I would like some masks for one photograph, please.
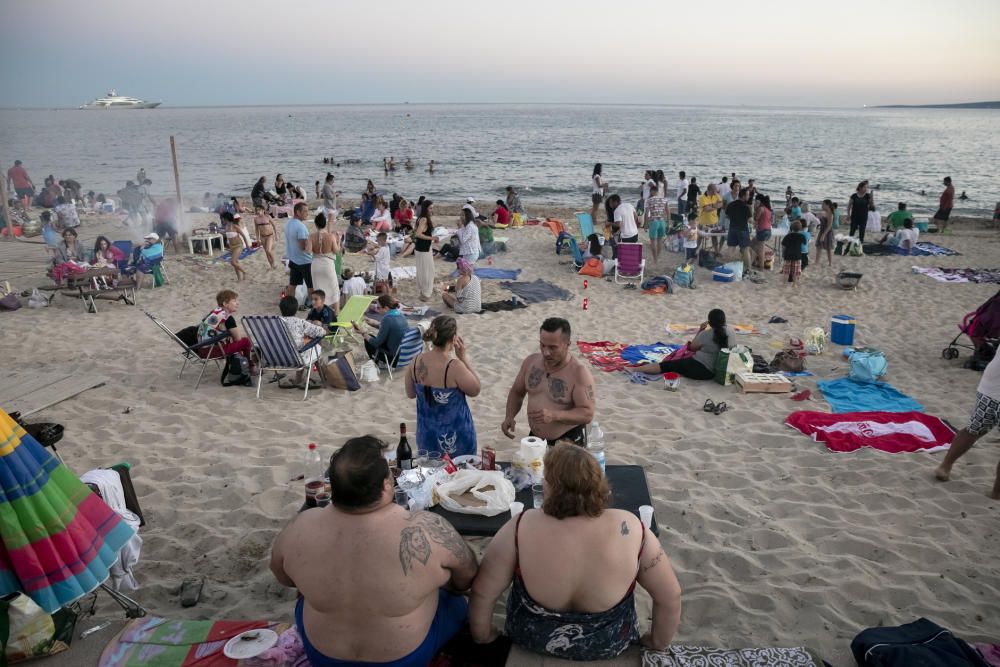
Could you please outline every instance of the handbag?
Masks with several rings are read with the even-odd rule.
[[[336,356],[331,358],[325,370],[326,377],[331,387],[351,391],[355,391],[360,390],[361,386],[355,370],[354,363],[350,354],[339,352]]]
[[[578,273],[582,275],[599,278],[603,277],[603,262],[601,259],[594,257],[589,257],[584,262]]]
[[[715,381],[723,386],[732,384],[734,374],[738,372],[753,371],[752,351],[745,346],[738,345],[732,348],[723,348],[719,353],[716,359],[715,372]]]

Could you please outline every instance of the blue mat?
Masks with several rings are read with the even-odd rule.
[[[620,354],[622,359],[632,365],[636,365],[649,362],[658,362],[665,356],[682,347],[682,345],[674,344],[666,344],[659,342],[649,345],[631,345],[622,350]]]
[[[485,268],[474,268],[475,275],[481,279],[516,280],[523,269],[508,269],[487,267]],[[453,278],[459,275],[459,271],[455,271],[451,274]]]
[[[573,299],[573,294],[567,290],[541,279],[537,279],[532,282],[501,282],[500,286],[511,291],[528,303],[537,303],[552,300],[569,300]]]
[[[820,380],[817,385],[835,413],[858,412],[908,412],[912,411],[923,412],[923,405],[884,382],[863,382],[846,377],[834,380]]]
[[[240,252],[239,260],[241,261],[257,252],[261,248],[245,248]],[[227,251],[214,260],[214,262],[229,262],[231,258],[231,252]]]

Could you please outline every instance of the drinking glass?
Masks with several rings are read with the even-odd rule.
[[[329,505],[331,501],[331,497],[329,493],[321,492],[317,493],[315,498],[316,506],[321,508]]]
[[[394,502],[399,505],[405,509],[409,509],[409,496],[406,490],[400,488],[396,488],[394,492]]]
[[[539,483],[535,484],[532,484],[531,488],[532,492],[533,500],[533,507],[536,509],[540,509],[543,504],[543,484]]]

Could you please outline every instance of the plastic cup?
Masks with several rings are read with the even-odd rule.
[[[651,524],[654,511],[653,507],[649,505],[641,505],[638,509],[640,519],[646,529],[651,529]]]
[[[394,489],[394,502],[399,505],[405,509],[409,509],[409,504],[410,500],[407,491],[399,488]]]
[[[533,507],[536,509],[540,509],[543,504],[543,484],[540,483],[536,484],[532,484],[531,488],[532,492],[533,500]]]
[[[510,504],[510,510],[511,518],[514,518],[518,515],[523,512],[524,506],[522,502],[515,501]]]

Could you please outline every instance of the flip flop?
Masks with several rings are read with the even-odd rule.
[[[623,370],[629,378],[630,382],[641,385],[645,385],[649,383],[649,378],[645,374]]]
[[[703,411],[706,412],[712,413],[716,411],[716,406],[714,402],[710,399],[706,399],[705,403],[703,405]]]
[[[725,402],[721,402],[716,404],[714,410],[714,415],[719,415],[728,410],[728,406]]]
[[[181,586],[180,593],[180,599],[182,607],[193,607],[199,602],[204,583],[204,577],[192,576],[184,579]]]

